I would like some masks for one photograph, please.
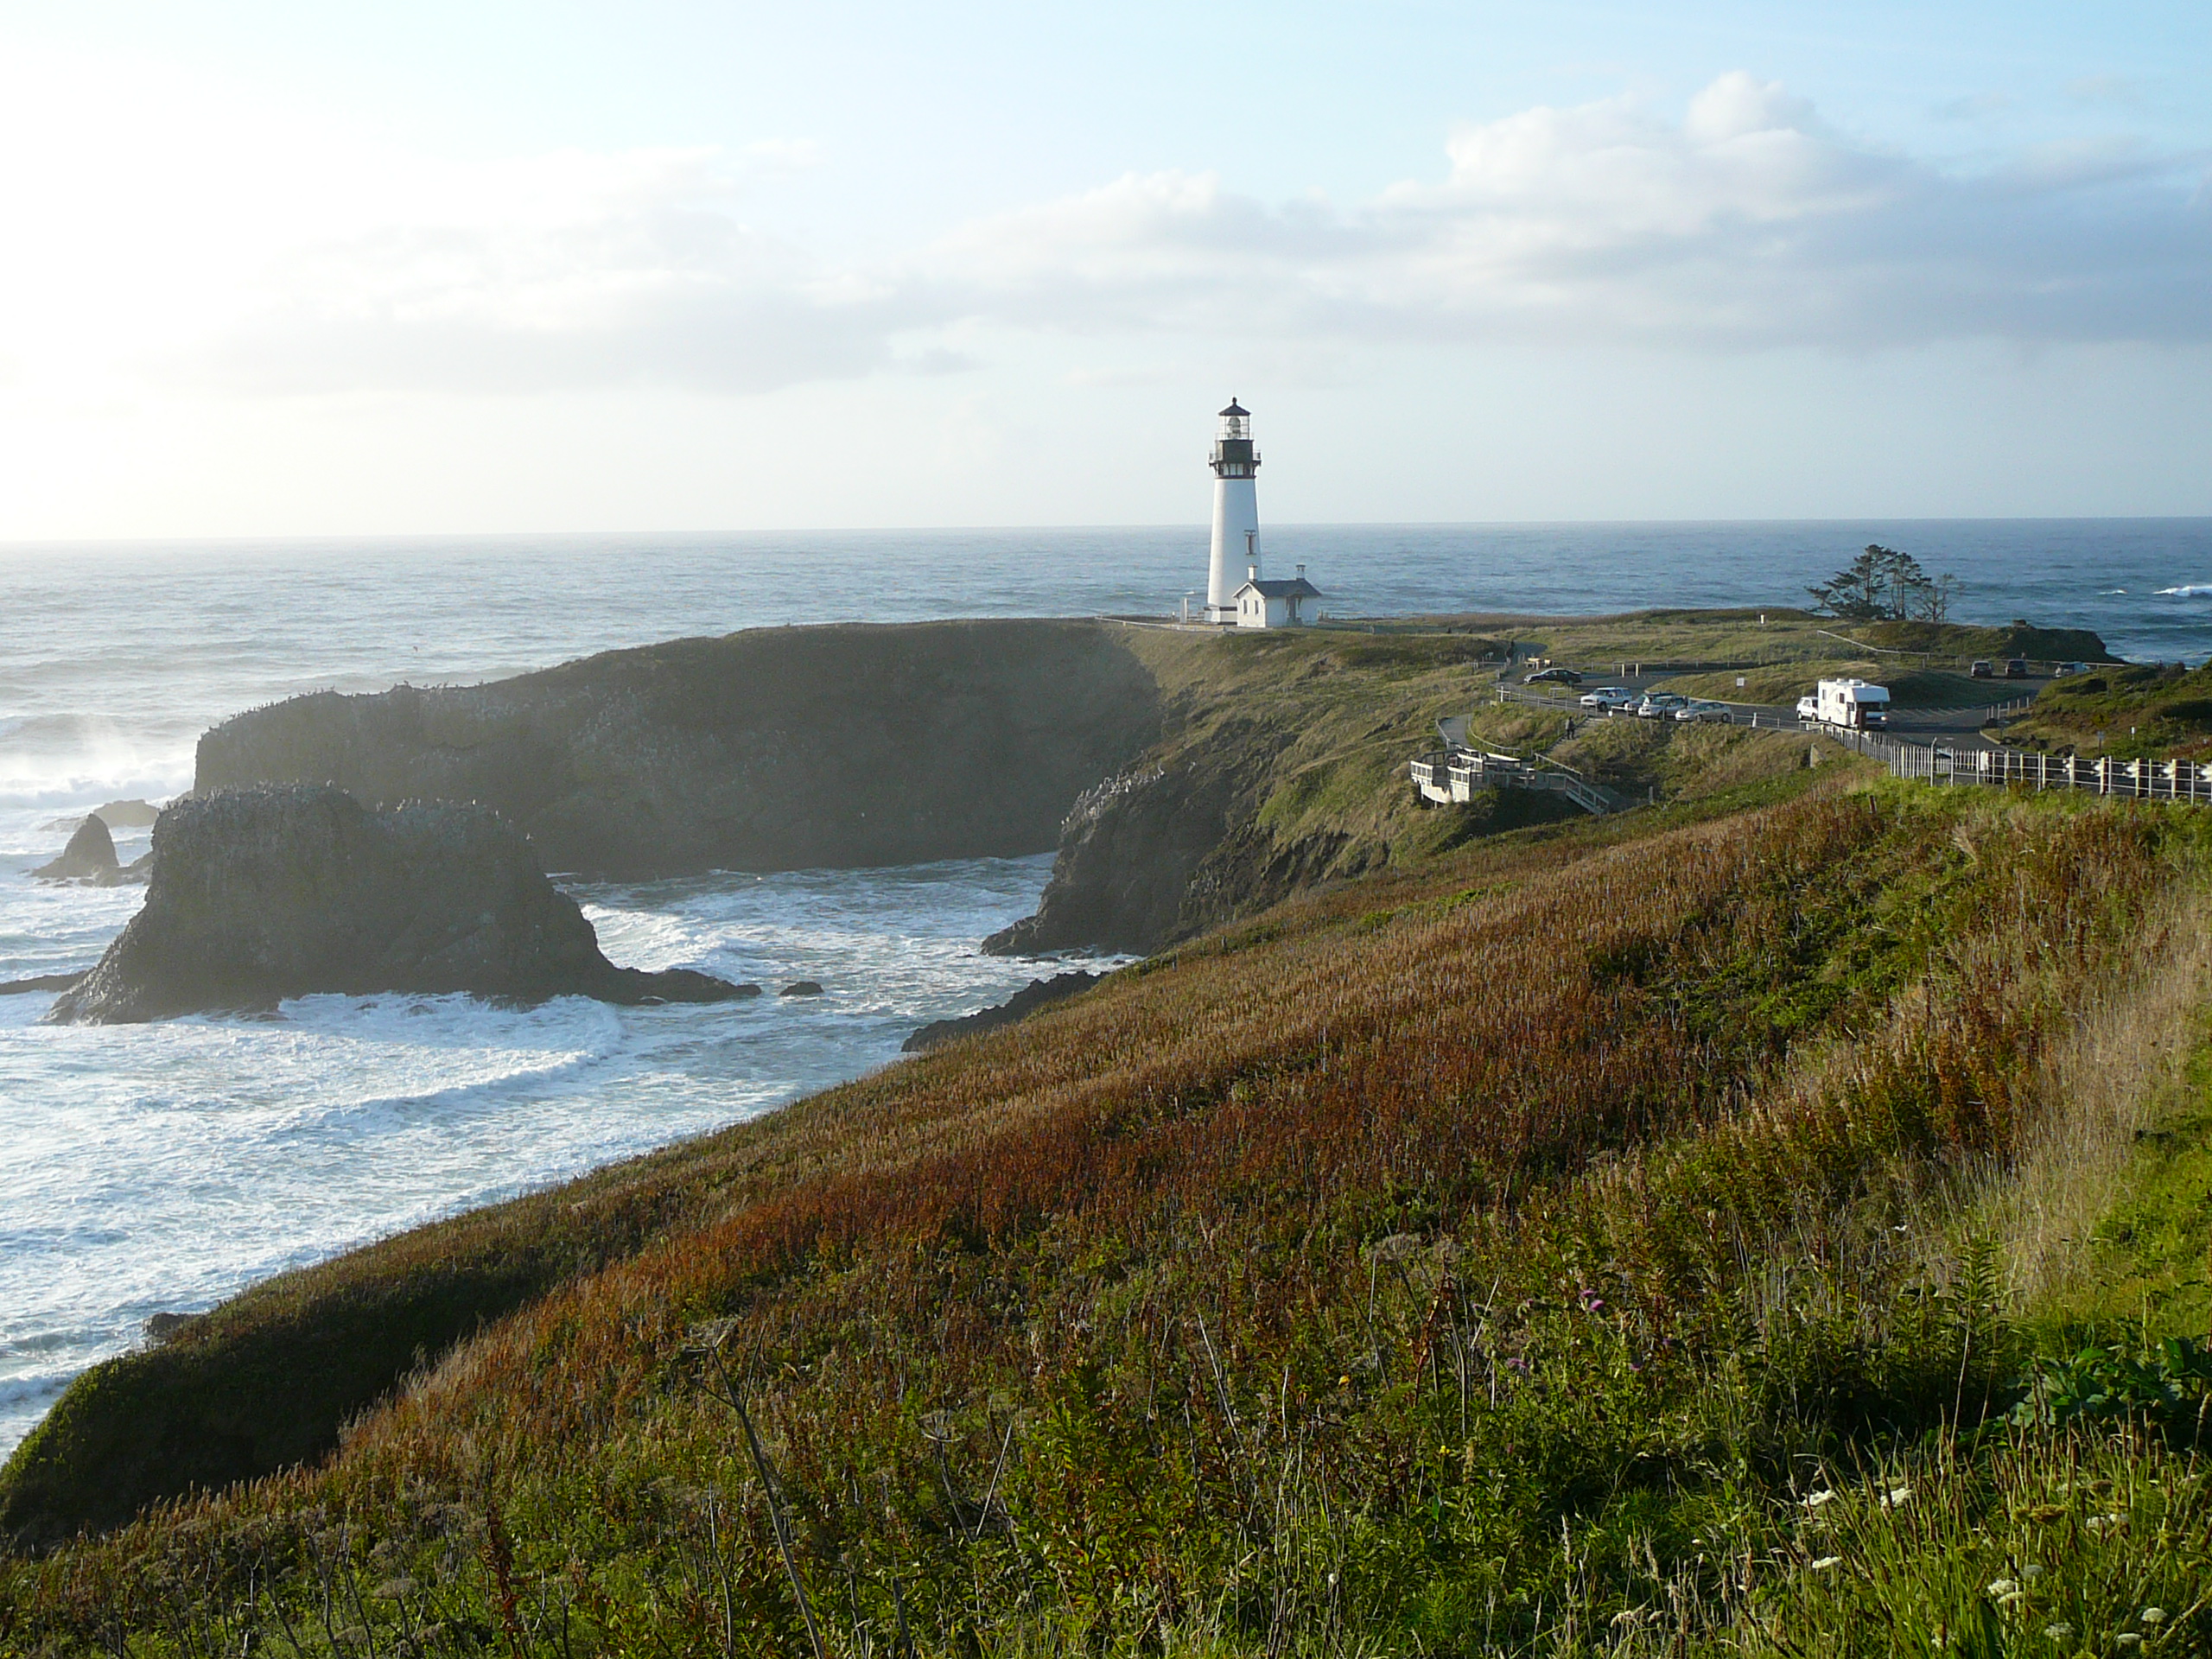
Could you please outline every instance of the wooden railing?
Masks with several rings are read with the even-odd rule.
[[[1423,798],[1437,804],[1467,804],[1478,790],[1510,788],[1560,793],[1587,812],[1599,816],[1618,809],[1623,804],[1613,794],[1572,768],[1540,756],[1524,757],[1505,753],[1457,748],[1431,752],[1409,763],[1412,779]]]

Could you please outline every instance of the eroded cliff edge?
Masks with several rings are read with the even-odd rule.
[[[1327,880],[1354,877],[1455,840],[1560,815],[1558,802],[1521,794],[1446,815],[1422,812],[1406,779],[1405,763],[1432,735],[1437,716],[1461,710],[1493,683],[1503,643],[1474,634],[1438,632],[1390,638],[1326,631],[1210,633],[1147,629],[1133,632],[1130,647],[1152,670],[1162,696],[1161,738],[1133,766],[1086,791],[1067,817],[1052,877],[1037,912],[989,938],[986,950],[1014,955],[1091,949],[1148,953]]]
[[[850,868],[1046,851],[1082,791],[1130,766],[1160,734],[1160,687],[1122,629],[1087,621],[1008,620],[761,629],[612,652],[513,678],[472,687],[400,689],[368,696],[315,693],[236,716],[203,736],[198,753],[196,790],[265,783],[331,783],[377,806],[414,799],[480,800],[526,831],[550,868],[605,878],[644,879],[719,868]]]
[[[1457,633],[1390,639],[1339,633],[1217,634],[1087,621],[1003,620],[766,629],[620,651],[484,686],[303,696],[233,718],[202,738],[196,787],[327,781],[374,805],[417,799],[480,800],[526,831],[549,868],[607,878],[643,879],[712,869],[889,865],[955,857],[1060,853],[1039,913],[993,938],[988,948],[1014,954],[1099,950],[1146,953],[1324,880],[1362,874],[1445,835],[1506,827],[1476,811],[1433,821],[1416,810],[1402,769],[1439,714],[1460,709],[1492,673],[1497,642]]]

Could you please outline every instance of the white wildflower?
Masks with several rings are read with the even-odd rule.
[[[2053,1642],[2063,1642],[2074,1636],[2074,1627],[2063,1620],[2045,1627],[2044,1634]]]
[[[2024,1567],[2021,1571],[2021,1576],[2023,1580],[2031,1583],[2035,1580],[2044,1575],[2045,1569],[2039,1565],[2031,1564]]]
[[[1899,1486],[1890,1491],[1881,1501],[1880,1507],[1885,1510],[1901,1506],[1910,1499],[1913,1492],[1910,1487]]]
[[[1816,1559],[1809,1563],[1810,1569],[1815,1571],[1823,1571],[1834,1567],[1841,1563],[1842,1558],[1837,1555],[1830,1555]]]
[[[1833,1490],[1822,1489],[1809,1494],[1803,1501],[1803,1506],[1808,1510],[1819,1508],[1834,1500],[1836,1495]]]
[[[2122,1648],[2132,1648],[2140,1646],[2143,1641],[2141,1635],[2132,1631],[2123,1631],[2116,1634],[2114,1639],[2117,1645]]]
[[[2142,1610],[2139,1617],[2139,1623],[2150,1625],[2155,1625],[2163,1622],[2167,1616],[2164,1610],[2156,1606],[2148,1606]]]
[[[2001,1599],[2019,1593],[2020,1586],[2017,1581],[2007,1578],[1999,1578],[1993,1580],[1986,1586],[1987,1593],[1993,1597]]]

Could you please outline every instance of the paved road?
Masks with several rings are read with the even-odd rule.
[[[1999,747],[1982,734],[1992,709],[2009,702],[2035,696],[2049,681],[2047,677],[1989,681],[1990,704],[1969,708],[1936,709],[1900,709],[1892,711],[1887,729],[1891,734],[1915,742],[1936,743],[1960,752]],[[1520,701],[1539,692],[1545,704],[1579,715],[1584,713],[1573,701],[1584,688],[1523,687],[1516,681],[1510,687]],[[1742,715],[1758,714],[1760,725],[1773,723],[1788,729],[1796,726],[1795,708],[1730,702],[1727,706]],[[1585,677],[1585,685],[1615,684],[1639,692],[1671,676],[1663,672],[1639,677]]]

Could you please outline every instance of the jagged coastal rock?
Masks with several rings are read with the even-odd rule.
[[[1067,950],[1148,952],[1176,935],[1196,872],[1224,840],[1238,794],[1234,779],[1218,769],[1185,765],[1155,767],[1109,779],[1085,792],[1066,820],[1052,876],[1037,912],[988,938],[982,947],[988,954],[1020,956]]]
[[[1056,845],[1062,821],[1084,790],[1126,769],[1160,734],[1160,688],[1121,630],[1089,621],[1002,620],[771,628],[614,652],[488,685],[299,697],[233,718],[203,736],[197,758],[198,790],[262,783],[334,783],[371,805],[417,799],[481,800],[528,833],[549,868],[623,880],[711,871],[861,867],[1041,852]]]
[[[97,814],[87,816],[75,830],[60,856],[31,873],[35,877],[51,880],[95,880],[118,872],[118,862],[111,835],[106,823]]]
[[[1048,980],[1034,980],[1004,1002],[968,1014],[931,1022],[916,1030],[901,1046],[904,1052],[923,1052],[961,1037],[976,1034],[1017,1022],[1041,1008],[1090,988],[1105,976],[1078,969],[1058,975]]]
[[[59,998],[48,1018],[54,1022],[127,1023],[203,1010],[270,1007],[284,997],[318,993],[462,993],[523,1001],[577,994],[621,1003],[720,1001],[759,992],[683,969],[651,974],[613,965],[577,906],[548,880],[526,836],[496,813],[477,804],[420,804],[373,811],[336,787],[296,785],[191,796],[165,810],[156,826],[147,902],[91,972]]]
[[[144,800],[135,798],[108,802],[94,809],[94,815],[102,819],[111,830],[149,828],[157,820],[159,809]]]
[[[101,819],[111,830],[148,828],[156,820],[159,809],[145,800],[135,798],[107,802],[93,809],[92,815]],[[63,818],[48,822],[42,828],[50,830],[74,830],[81,821],[75,818]]]

